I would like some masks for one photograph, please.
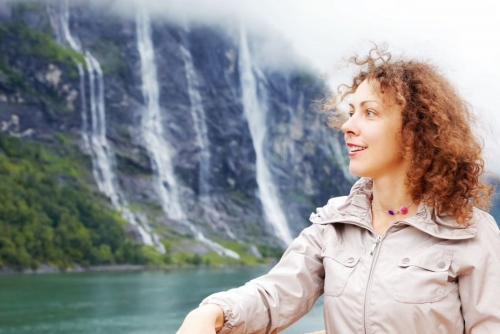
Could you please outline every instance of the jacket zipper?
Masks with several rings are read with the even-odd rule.
[[[377,247],[382,241],[385,236],[392,226],[389,227],[382,236],[375,232],[375,230],[373,229],[353,221],[345,221],[342,223],[348,223],[365,229],[376,236],[375,244],[373,246],[370,255],[374,256],[371,265],[369,273],[365,292],[364,301],[364,308],[363,306],[364,312],[363,316],[364,330],[365,334],[366,334],[366,310],[368,291],[370,286],[372,275],[373,269],[378,258],[378,254],[379,252]],[[336,221],[332,221],[332,223],[334,222]]]
[[[352,221],[343,221],[331,220],[333,221],[324,222],[323,224],[340,222],[355,225],[362,228],[367,230],[376,236],[375,244],[373,246],[369,254],[374,257],[373,258],[370,269],[367,282],[364,299],[364,315],[363,313],[364,330],[365,334],[367,333],[366,327],[367,319],[366,311],[367,305],[367,298],[371,282],[373,269],[377,260],[380,247],[377,247],[382,241],[394,224],[389,227],[382,236],[378,235],[374,230],[362,224]],[[448,240],[461,240],[468,239],[474,237],[474,235],[468,236],[448,236],[444,237],[431,233],[416,225],[409,223],[405,221],[399,221],[399,223],[403,223],[409,226],[411,226],[434,237],[440,238],[444,238]]]
[[[377,247],[385,236],[390,227],[389,228],[382,236],[381,236],[375,233],[377,237],[376,238],[375,243],[370,253],[373,257],[369,273],[365,292],[364,301],[364,332],[367,333],[366,327],[367,317],[367,309],[366,311],[367,305],[367,299],[370,287],[372,277],[372,273],[376,262],[378,258],[379,248],[381,247]]]
[[[373,246],[371,251],[370,254],[371,255],[373,256],[375,250],[377,246],[380,242],[382,238],[380,235],[377,235],[377,237],[374,245]]]

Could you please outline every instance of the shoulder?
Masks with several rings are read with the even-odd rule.
[[[494,218],[488,213],[479,209],[475,208],[473,214],[470,224],[475,230],[476,234],[474,238],[470,238],[467,253],[477,256],[479,254],[487,254],[498,253],[495,255],[500,255],[500,230]]]
[[[478,237],[489,237],[493,236],[500,240],[500,232],[499,227],[497,223],[493,217],[488,213],[479,209],[475,208],[474,207],[473,216],[470,223],[476,229]]]
[[[338,196],[340,197],[336,197],[329,199],[329,200],[327,204],[329,206],[333,206],[338,208],[339,207],[347,201],[348,196]]]
[[[326,224],[336,220],[341,220],[347,215],[356,217],[360,212],[358,209],[352,207],[359,207],[362,212],[366,212],[367,206],[367,198],[371,197],[373,183],[372,179],[366,178],[361,178],[354,183],[348,196],[342,196],[334,197],[328,200],[327,204],[322,207],[317,208],[316,211],[311,214],[310,219],[311,223],[316,224]]]
[[[338,213],[339,208],[343,206],[346,202],[348,196],[341,196],[339,197],[335,197],[330,199],[326,205],[322,207],[318,207],[315,212],[311,213],[310,218],[311,223],[316,224],[321,224],[329,221],[335,218]]]
[[[321,248],[324,242],[324,240],[331,232],[332,227],[329,223],[338,218],[339,214],[338,208],[344,205],[348,196],[330,198],[326,205],[317,208],[315,212],[311,213],[309,220],[313,224],[303,229],[299,236],[295,239],[292,245],[299,245],[305,243],[310,243],[318,245]]]

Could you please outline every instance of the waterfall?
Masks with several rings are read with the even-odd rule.
[[[200,164],[199,180],[200,196],[206,196],[209,194],[210,156],[209,143],[206,124],[205,113],[198,88],[198,81],[190,52],[182,45],[180,45],[180,50],[184,60],[187,83],[187,87],[191,105],[191,112],[195,125],[197,140],[200,150]]]
[[[142,85],[142,90],[146,107],[143,114],[141,127],[143,136],[150,156],[156,180],[156,184],[162,203],[165,213],[171,218],[183,222],[187,220],[182,208],[178,185],[174,173],[172,160],[174,151],[170,144],[164,139],[164,133],[159,103],[159,88],[157,78],[157,72],[153,47],[151,37],[149,18],[141,9],[137,15],[137,40],[141,63]]]
[[[88,51],[84,53],[89,80],[90,113],[91,125],[87,136],[89,137],[93,164],[93,173],[99,189],[109,198],[115,207],[120,207],[118,194],[115,188],[115,177],[111,163],[111,155],[112,153],[106,138],[105,112],[104,105],[103,90],[102,71],[99,64],[95,58]]]
[[[142,132],[152,164],[156,182],[156,187],[161,198],[163,210],[168,217],[188,226],[196,239],[205,244],[219,254],[235,258],[239,258],[238,254],[206,238],[188,219],[183,210],[177,182],[173,168],[174,149],[165,139],[159,102],[159,88],[154,50],[151,38],[151,25],[149,16],[142,7],[138,12],[136,17],[137,41],[141,64],[142,84],[143,97],[146,105],[141,124]],[[201,99],[198,92],[195,103],[201,104]],[[206,125],[205,130],[199,137],[206,136]]]
[[[336,135],[332,135],[329,143],[333,152],[338,167],[342,172],[346,180],[347,180],[353,183],[359,179],[351,173],[349,169],[349,159],[347,153],[347,149],[342,148],[343,144],[340,139]]]
[[[144,244],[154,246],[160,253],[165,253],[165,247],[160,241],[158,235],[152,232],[148,222],[141,224],[137,218],[128,208],[127,202],[116,184],[116,177],[113,166],[114,153],[107,141],[106,134],[103,74],[99,63],[89,51],[83,51],[80,45],[72,36],[69,29],[69,10],[67,1],[63,1],[58,11],[49,5],[48,10],[50,19],[59,42],[65,41],[72,49],[84,55],[85,63],[88,75],[89,91],[90,116],[91,124],[89,124],[85,84],[85,72],[81,63],[77,64],[80,80],[80,92],[82,104],[82,130],[84,142],[91,155],[93,174],[99,189],[108,197],[115,208],[120,212],[122,217],[137,228]]]
[[[194,66],[191,54],[183,45],[180,45],[180,50],[183,57],[185,68],[188,94],[191,105],[191,115],[194,121],[197,142],[200,149],[199,170],[199,194],[200,200],[206,202],[208,208],[214,208],[215,206],[210,197],[210,156],[209,143],[205,112],[202,102],[201,96],[199,92],[199,84],[196,72]],[[220,217],[216,217],[218,223],[222,224],[228,236],[233,239],[237,239],[227,224],[222,221]],[[217,210],[213,210],[213,214],[217,215]]]
[[[277,237],[288,245],[292,241],[292,237],[287,222],[285,215],[280,204],[278,191],[274,183],[265,154],[264,147],[267,132],[266,121],[266,116],[267,108],[266,103],[260,100],[258,92],[265,93],[264,87],[259,87],[254,72],[259,72],[257,68],[253,65],[245,31],[242,27],[240,36],[239,57],[239,70],[241,83],[243,110],[248,123],[256,156],[256,176],[259,195],[267,221],[273,225]],[[264,76],[260,74],[260,79]]]

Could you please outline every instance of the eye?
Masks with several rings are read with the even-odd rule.
[[[370,109],[369,108],[366,112],[366,116],[371,117],[377,116],[376,115],[375,111],[374,111]]]
[[[348,115],[349,118],[353,116],[354,115],[354,111],[350,111],[349,110]]]

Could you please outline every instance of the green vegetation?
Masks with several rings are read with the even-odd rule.
[[[256,245],[264,258],[258,258],[249,254],[245,245],[220,239],[215,241],[239,254],[240,260],[221,256],[214,252],[199,255],[188,251],[172,251],[181,243],[195,246],[196,240],[176,235],[166,231],[171,238],[162,240],[167,254],[160,254],[152,246],[140,246],[131,241],[125,233],[124,226],[127,222],[122,219],[117,212],[108,208],[109,204],[105,198],[89,189],[85,181],[90,177],[87,172],[90,162],[80,154],[73,138],[61,133],[56,134],[52,143],[44,145],[26,141],[0,133],[0,266],[8,266],[16,268],[37,268],[44,263],[63,269],[79,264],[84,266],[110,264],[137,264],[161,266],[166,265],[254,265],[266,263],[272,258],[281,257],[281,250],[261,245]]]
[[[0,59],[0,77],[4,77],[6,79],[7,83],[15,87],[25,88],[25,82],[23,74],[8,66]]]
[[[152,174],[152,170],[150,170],[146,167],[141,165],[133,159],[127,156],[122,155],[118,153],[116,156],[117,168],[119,172],[128,175],[136,175],[146,176],[150,177]]]
[[[15,37],[17,41],[21,42],[17,49],[21,54],[46,58],[50,59],[56,62],[74,65],[76,61],[85,65],[84,56],[70,48],[63,47],[56,43],[56,42],[51,35],[33,30],[26,25],[18,23],[12,23],[14,24],[0,25],[0,37],[3,39],[9,35]]]
[[[8,3],[14,13],[15,11],[15,15],[21,15],[26,12],[35,11],[40,11],[44,9],[42,4],[37,2],[24,0],[9,0]]]
[[[236,265],[255,265],[266,264],[274,259],[278,259],[283,255],[283,250],[262,245],[256,245],[263,257],[262,258],[258,258],[248,253],[246,245],[217,238],[214,241],[220,244],[226,248],[235,251],[240,257],[240,259],[236,259],[222,256],[213,251],[208,252],[204,254],[197,254],[187,251],[172,251],[173,246],[178,245],[184,240],[180,239],[163,239],[163,242],[166,248],[166,254],[164,258],[166,264],[175,265],[200,265],[213,266]],[[198,242],[191,240],[192,244],[197,243]]]
[[[102,69],[104,75],[117,74],[125,76],[129,75],[129,70],[127,66],[127,62],[122,53],[116,42],[108,39],[100,38],[92,48],[91,52],[99,59]]]
[[[237,189],[231,189],[230,192],[230,196],[238,199],[242,201],[251,201],[251,198]]]
[[[290,197],[293,202],[304,204],[311,205],[311,199],[307,196],[305,195],[303,191],[294,191],[290,193]]]
[[[284,252],[285,251],[281,248],[277,247],[273,247],[265,245],[257,245],[257,247],[259,251],[264,258],[275,259],[280,259],[282,256]]]
[[[57,87],[39,85],[39,80],[32,80],[38,77],[39,73],[34,71],[41,66],[52,64],[61,69],[64,77],[78,78],[76,63],[80,63],[85,67],[84,56],[74,50],[58,45],[49,33],[40,32],[32,29],[27,25],[18,20],[13,23],[6,23],[0,24],[0,83],[7,91],[12,90],[22,92],[34,98],[47,104],[47,112],[65,114],[72,111],[64,102]]]
[[[125,222],[118,213],[106,208],[105,199],[94,193],[85,185],[86,173],[82,166],[82,157],[77,155],[67,146],[61,146],[61,142],[69,143],[70,139],[62,135],[58,136],[59,143],[54,143],[50,149],[37,143],[29,143],[0,133],[0,266],[9,266],[17,268],[37,268],[42,262],[60,268],[68,268],[77,263],[83,265],[111,264],[115,263],[150,264],[164,263],[163,255],[148,247],[136,245],[127,238],[123,228]]]

